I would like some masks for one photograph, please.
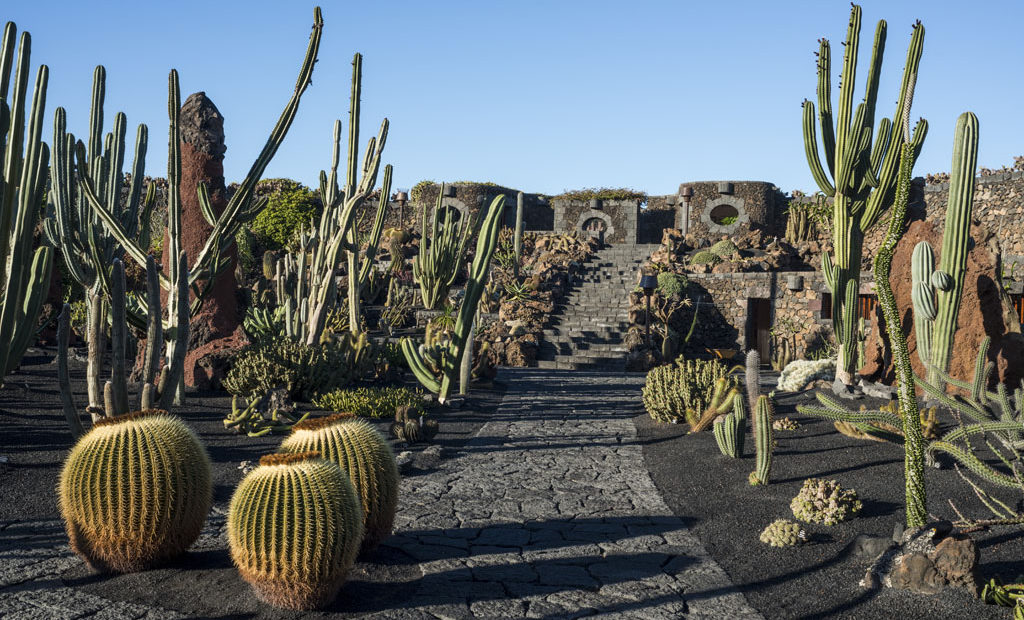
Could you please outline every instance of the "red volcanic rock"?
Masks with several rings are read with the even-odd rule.
[[[214,390],[221,389],[221,383],[231,366],[231,362],[249,342],[242,329],[238,328],[235,333],[230,336],[210,341],[188,352],[185,359],[185,367],[184,376],[186,385],[197,387],[201,390]]]

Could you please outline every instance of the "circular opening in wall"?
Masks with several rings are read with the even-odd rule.
[[[728,226],[736,223],[739,216],[739,212],[734,206],[727,204],[721,204],[714,207],[709,214],[711,221],[720,226]]]
[[[606,232],[607,228],[606,222],[601,218],[594,217],[586,220],[583,225],[583,230],[592,233],[601,233]]]
[[[444,206],[438,212],[438,225],[443,227],[450,217],[454,223],[458,223],[462,215],[459,209],[451,206]]]

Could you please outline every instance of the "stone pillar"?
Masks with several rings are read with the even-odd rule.
[[[677,207],[676,214],[676,228],[679,229],[684,237],[689,233],[690,207],[690,203],[689,199],[683,199]]]

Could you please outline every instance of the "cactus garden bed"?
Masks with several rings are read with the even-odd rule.
[[[151,605],[181,612],[191,617],[296,618],[296,614],[259,603],[232,564],[223,534],[227,508],[232,494],[245,472],[239,467],[245,460],[255,465],[262,455],[276,451],[284,434],[250,437],[225,430],[222,420],[231,410],[231,398],[222,392],[188,392],[185,406],[175,409],[204,443],[212,460],[213,507],[200,538],[182,558],[157,569],[122,575],[97,575],[76,557],[48,588],[62,585],[74,588],[76,593],[95,595],[111,601]],[[0,419],[5,429],[0,438],[0,456],[7,458],[0,466],[0,558],[12,559],[12,565],[0,572],[0,598],[26,587],[34,588],[32,563],[13,559],[36,553],[40,546],[52,548],[67,544],[67,537],[61,525],[56,492],[60,468],[73,443],[60,410],[60,398],[54,376],[53,350],[31,349],[18,372],[8,375],[0,395]],[[338,598],[327,610],[334,617],[351,617],[393,609],[394,602],[413,591],[420,574],[419,563],[385,540],[371,555],[356,562]],[[412,464],[402,476],[414,476],[437,465],[437,447],[441,447],[440,458],[457,450],[477,432],[502,399],[503,387],[499,382],[489,389],[475,389],[462,409],[445,409],[440,418],[440,431],[431,443],[409,446],[388,438],[395,452],[412,451]],[[75,396],[83,400],[85,363],[72,360],[70,372]],[[364,418],[387,438],[389,418]]]
[[[777,415],[798,422],[798,430],[774,432],[777,442],[772,463],[771,484],[752,488],[747,476],[754,469],[753,438],[748,432],[744,459],[729,459],[720,453],[711,431],[687,436],[688,425],[658,424],[645,413],[634,420],[641,438],[645,460],[655,484],[674,513],[684,519],[751,604],[767,618],[996,618],[1005,620],[1011,616],[1011,609],[983,603],[957,587],[932,596],[885,588],[870,591],[858,585],[873,558],[856,557],[851,544],[858,534],[891,536],[895,525],[904,521],[903,448],[887,443],[852,439],[836,432],[831,422],[797,413],[796,406],[813,402],[813,391],[776,394]],[[854,489],[864,506],[853,518],[831,526],[800,522],[809,540],[795,547],[777,548],[758,541],[759,534],[776,519],[795,520],[790,504],[807,478],[836,479],[844,489]],[[979,585],[997,576],[1007,581],[1024,572],[1024,527],[997,527],[970,534],[980,550]],[[984,519],[992,516],[951,468],[939,470],[926,469],[929,513],[937,518],[956,520],[947,500],[952,500],[965,516]],[[996,490],[994,494],[1004,500],[1015,493]]]

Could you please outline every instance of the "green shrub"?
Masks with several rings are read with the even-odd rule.
[[[317,212],[317,196],[314,191],[297,182],[286,179],[261,180],[261,184],[271,184],[278,189],[269,194],[269,200],[266,206],[253,221],[251,228],[258,244],[265,249],[278,249],[286,247],[300,228],[307,225]]]
[[[722,258],[716,254],[710,251],[704,250],[693,255],[690,260],[690,264],[695,265],[711,264],[712,265],[722,262]]]
[[[712,246],[708,251],[713,254],[722,258],[727,258],[739,252],[739,249],[734,242],[728,239],[723,239]]]
[[[682,294],[688,286],[688,281],[686,277],[682,275],[678,275],[670,272],[663,272],[657,275],[658,284],[657,289],[662,296],[667,298],[676,295],[682,296]]]
[[[369,348],[363,337],[357,344],[350,338],[342,337],[315,345],[308,345],[294,341],[286,337],[273,338],[252,344],[241,352],[235,360],[223,383],[224,388],[230,393],[248,398],[258,398],[272,389],[285,388],[292,399],[307,401],[318,395],[343,386],[362,377],[366,370]]]
[[[675,364],[669,364],[655,368],[648,373],[642,392],[643,403],[650,416],[655,420],[661,422],[678,423],[699,417],[710,404],[716,382],[719,378],[728,377],[733,386],[739,384],[734,379],[728,376],[728,368],[716,360],[688,360],[678,359]]]
[[[363,387],[354,389],[339,389],[322,395],[312,401],[314,405],[322,409],[339,412],[353,413],[359,416],[378,418],[393,416],[397,407],[404,405],[410,406],[414,412],[422,414],[425,410],[422,392],[405,388],[393,387]]]

